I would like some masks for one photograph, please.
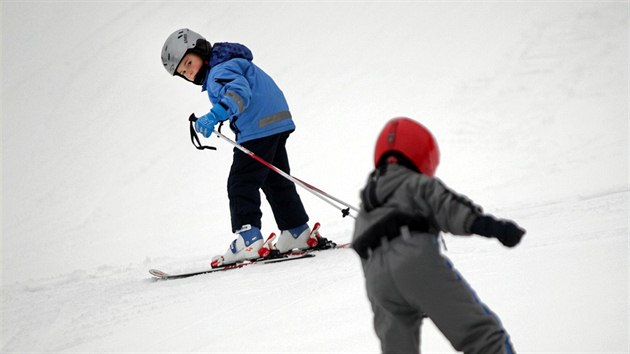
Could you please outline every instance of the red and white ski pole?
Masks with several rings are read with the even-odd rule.
[[[356,217],[349,212],[352,210],[358,213],[359,209],[327,193],[316,187],[290,175],[268,162],[258,156],[249,150],[221,133],[220,130],[215,129],[213,133],[222,138],[243,152],[285,178],[308,191],[319,198],[342,212],[343,217],[350,215],[350,216],[354,218]],[[216,148],[211,146],[203,146],[200,141],[194,128],[193,124],[198,118],[192,113],[189,118],[191,139],[193,144],[197,149],[202,150],[207,149],[216,150]],[[347,208],[343,208],[333,202],[333,201],[346,207]]]
[[[257,161],[261,163],[273,171],[277,173],[313,194],[324,201],[342,212],[343,217],[349,215],[354,218],[354,216],[350,213],[350,209],[356,212],[360,212],[357,208],[329,194],[314,186],[288,174],[255,154],[246,148],[232,140],[217,130],[215,128],[214,133]],[[333,203],[333,201],[346,207],[347,208],[343,208],[338,205]]]

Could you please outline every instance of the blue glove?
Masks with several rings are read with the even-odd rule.
[[[195,123],[195,130],[206,138],[210,136],[214,130],[215,125],[219,122],[225,121],[229,118],[229,114],[224,107],[220,104],[215,104],[209,113],[199,118]]]

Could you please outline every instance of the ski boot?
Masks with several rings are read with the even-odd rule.
[[[232,243],[224,255],[214,257],[210,265],[214,268],[259,258],[259,251],[263,245],[263,238],[260,230],[258,227],[254,227],[248,224],[243,226],[237,233],[237,238]]]
[[[337,245],[333,242],[328,240],[320,235],[319,232],[320,224],[316,223],[311,231],[307,224],[291,229],[282,231],[275,246],[281,254],[286,253],[295,249],[302,250],[317,250],[333,248]]]

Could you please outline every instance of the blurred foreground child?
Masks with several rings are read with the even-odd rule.
[[[377,140],[375,151],[375,168],[361,193],[362,206],[356,222],[352,245],[362,260],[367,292],[374,314],[374,327],[384,353],[420,353],[420,328],[424,317],[429,317],[450,342],[456,350],[466,353],[492,354],[514,352],[509,337],[499,320],[477,297],[474,291],[454,268],[450,261],[440,253],[439,236],[442,231],[457,235],[475,234],[498,239],[506,247],[515,247],[526,232],[512,221],[498,219],[482,212],[481,208],[465,197],[449,189],[434,176],[439,160],[439,150],[431,133],[419,123],[407,118],[394,118],[386,124]]]

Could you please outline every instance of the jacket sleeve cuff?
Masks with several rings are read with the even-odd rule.
[[[230,116],[230,115],[222,102],[217,103],[219,104],[213,105],[213,106],[211,110],[212,112],[218,120],[219,121],[223,121],[227,120]]]

